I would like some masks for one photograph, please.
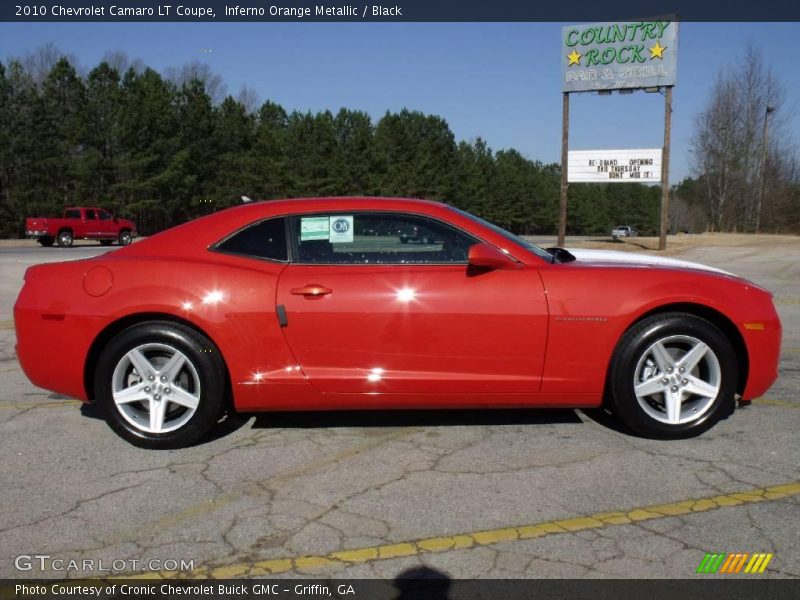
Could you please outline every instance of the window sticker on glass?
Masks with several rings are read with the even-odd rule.
[[[301,217],[300,238],[301,241],[319,240],[329,240],[330,221],[329,217]]]
[[[331,243],[352,243],[354,239],[353,230],[353,216],[335,216],[330,218],[330,225],[329,238]]]

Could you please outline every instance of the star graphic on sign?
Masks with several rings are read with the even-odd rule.
[[[650,59],[658,58],[663,59],[663,53],[668,47],[661,47],[659,42],[657,40],[656,45],[648,49],[651,53]]]
[[[578,53],[574,48],[572,52],[573,53],[566,55],[569,60],[569,64],[568,66],[576,65],[580,65],[580,60],[582,56],[582,55]]]

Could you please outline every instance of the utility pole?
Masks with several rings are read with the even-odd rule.
[[[768,116],[775,111],[775,107],[767,105],[765,109],[763,129],[762,140],[762,168],[760,192],[756,207],[755,222],[755,233],[760,233],[761,215],[762,209],[765,197],[768,161]]]

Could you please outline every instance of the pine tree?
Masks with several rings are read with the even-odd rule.
[[[213,179],[215,190],[211,195],[216,209],[239,203],[241,196],[251,197],[256,194],[259,179],[257,173],[258,169],[252,151],[256,135],[256,119],[252,114],[248,114],[245,107],[228,95],[222,103],[216,113],[215,137],[218,155],[215,161],[215,173]]]
[[[82,153],[87,131],[86,92],[83,82],[67,59],[61,57],[45,79],[42,86],[42,104],[43,114],[39,124],[46,129],[49,135],[43,136],[42,145],[39,152],[39,160],[50,181],[48,199],[54,205],[65,206],[76,203],[77,182],[81,179]]]
[[[258,113],[257,124],[251,164],[255,165],[257,182],[255,190],[255,197],[261,199],[273,199],[290,195],[286,147],[287,141],[288,117],[286,112],[280,105],[267,101],[261,107]]]
[[[113,195],[112,190],[118,180],[117,163],[120,147],[120,125],[122,102],[119,73],[104,61],[89,73],[87,81],[86,102],[87,119],[86,142],[82,159],[81,173],[82,195],[93,203],[101,205],[117,213],[120,207],[117,198]]]

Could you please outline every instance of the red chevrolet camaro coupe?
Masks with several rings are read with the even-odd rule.
[[[224,411],[513,407],[607,407],[637,432],[650,437],[675,438],[699,434],[733,411],[737,395],[743,402],[763,394],[776,379],[781,327],[770,294],[747,280],[701,265],[663,258],[608,252],[544,250],[483,220],[449,206],[417,199],[328,198],[261,202],[244,205],[181,225],[115,252],[84,260],[30,267],[15,307],[18,360],[35,385],[97,404],[113,430],[133,444],[151,448],[173,448],[195,443],[215,425]]]

